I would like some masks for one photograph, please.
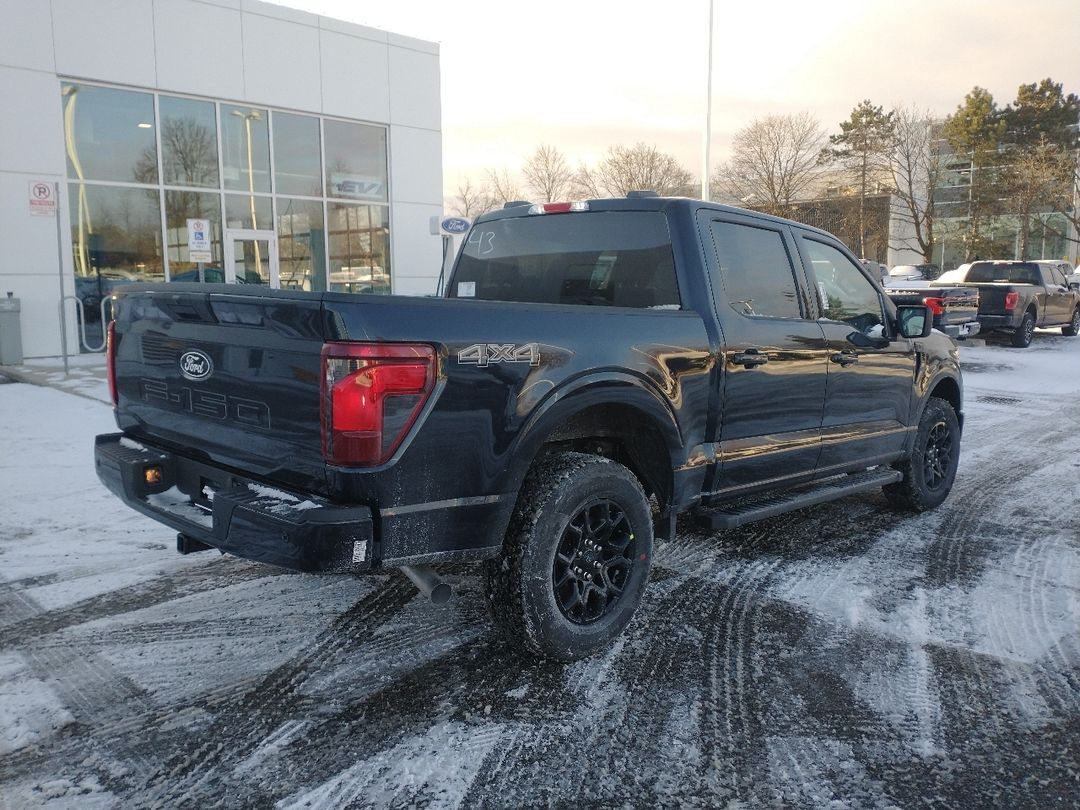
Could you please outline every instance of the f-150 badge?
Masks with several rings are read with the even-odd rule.
[[[471,345],[460,350],[457,355],[458,363],[473,364],[484,367],[494,363],[511,362],[526,362],[533,366],[538,366],[540,362],[540,356],[539,343],[530,343],[521,345],[509,344],[491,344],[482,343]]]

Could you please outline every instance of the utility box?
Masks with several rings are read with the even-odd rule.
[[[12,293],[8,292],[6,298],[0,298],[0,365],[20,365],[23,361],[21,338],[20,307],[20,299],[14,298]]]

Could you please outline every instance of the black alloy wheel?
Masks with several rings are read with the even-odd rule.
[[[1012,345],[1021,348],[1025,348],[1029,346],[1033,339],[1035,327],[1035,320],[1029,311],[1024,316],[1023,320],[1012,336]]]
[[[1080,308],[1078,308],[1073,311],[1072,317],[1068,325],[1062,328],[1062,334],[1066,336],[1077,336],[1080,332]]]
[[[611,500],[601,499],[584,506],[568,523],[556,550],[552,576],[556,603],[564,616],[576,624],[590,624],[608,614],[620,597],[634,564],[634,536],[626,512]]]
[[[936,423],[927,434],[927,440],[923,455],[923,472],[925,485],[929,491],[938,491],[948,478],[953,460],[953,435],[947,423],[943,420]]]

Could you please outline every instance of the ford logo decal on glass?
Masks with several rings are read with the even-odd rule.
[[[468,231],[471,226],[469,219],[454,217],[447,217],[442,220],[440,224],[443,231],[452,234],[462,234]]]
[[[190,350],[183,353],[180,358],[179,367],[181,374],[187,379],[196,381],[205,379],[210,376],[213,371],[213,365],[209,356],[200,350]]]

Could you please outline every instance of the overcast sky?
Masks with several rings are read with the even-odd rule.
[[[480,176],[485,168],[516,170],[538,144],[549,143],[563,151],[573,163],[594,161],[611,144],[653,143],[676,156],[696,176],[700,175],[705,113],[708,1],[521,0],[388,0],[381,2],[346,0],[286,0],[289,6],[441,43],[444,193],[450,197],[462,175]],[[733,133],[762,115],[810,110],[831,133],[864,97],[884,106],[914,103],[943,115],[953,111],[975,84],[988,88],[1002,106],[1014,98],[1018,85],[1050,77],[1080,94],[1080,0],[902,0],[804,0],[793,2],[715,0],[712,139],[713,165],[726,157]]]

